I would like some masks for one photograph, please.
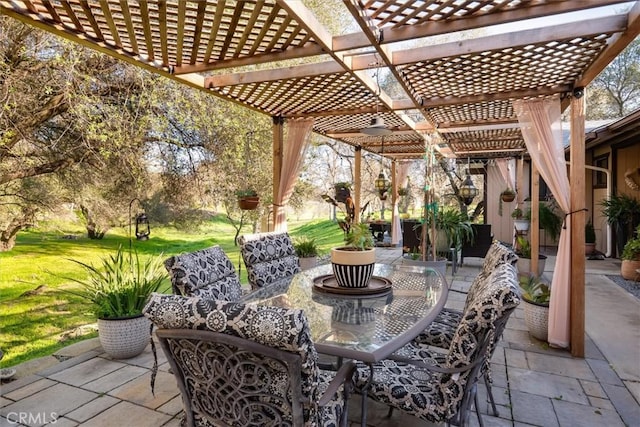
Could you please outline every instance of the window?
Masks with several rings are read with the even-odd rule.
[[[604,172],[597,171],[593,171],[593,188],[606,188],[607,184],[606,175]],[[608,169],[609,154],[603,156],[594,158],[593,162],[593,166],[599,167],[601,168]]]

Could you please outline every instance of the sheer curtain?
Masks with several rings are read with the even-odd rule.
[[[494,161],[507,187],[515,191],[515,158],[501,158]]]
[[[397,197],[397,187],[396,192],[395,202],[393,207],[393,211],[394,219],[392,226],[392,236],[391,243],[396,246],[400,241],[401,235],[401,227],[398,207],[399,201],[399,197]],[[398,185],[396,186],[403,189],[406,185],[407,178],[411,162],[397,162],[396,167],[396,178]]]
[[[281,232],[287,231],[286,215],[285,208],[293,192],[310,138],[312,128],[314,121],[313,119],[293,119],[287,121],[288,129],[285,143],[284,141],[282,166],[278,197],[274,202],[275,221],[273,230]]]
[[[560,103],[559,96],[548,99],[539,99],[514,101],[513,104],[529,154],[539,170],[541,176],[548,185],[558,204],[565,214],[570,211],[570,188],[565,159],[560,118]],[[565,221],[565,226],[561,231],[551,289],[551,295],[548,334],[548,340],[551,345],[564,348],[568,347],[570,342],[570,294],[571,290],[570,273],[570,221]]]

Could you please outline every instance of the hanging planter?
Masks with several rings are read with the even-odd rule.
[[[239,190],[235,192],[238,199],[238,204],[241,210],[254,210],[258,207],[259,203],[259,198],[257,194],[254,190]]]
[[[514,201],[516,196],[516,194],[513,190],[509,189],[505,189],[501,194],[501,200],[504,202],[509,203]]]

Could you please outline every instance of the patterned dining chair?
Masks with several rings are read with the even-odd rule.
[[[289,277],[301,271],[299,264],[299,259],[296,254],[290,236],[285,232],[273,232],[269,233],[259,233],[240,236],[238,240],[242,257],[247,270],[248,280],[254,290],[283,278]]]
[[[464,310],[458,310],[444,307],[434,320],[425,330],[414,339],[412,344],[417,347],[432,346],[445,349],[449,348],[457,327],[462,319]],[[477,293],[482,291],[486,286],[490,285],[488,278],[495,269],[504,264],[513,265],[517,262],[518,258],[513,250],[498,241],[494,241],[485,256],[481,270],[472,283],[468,291],[464,305],[465,309],[471,304]],[[491,374],[490,364],[487,364],[483,370],[488,399],[494,416],[499,415],[491,387],[493,381]],[[502,330],[496,331],[498,339],[501,335]]]
[[[228,301],[236,301],[242,297],[242,288],[234,266],[222,249],[218,245],[198,251],[173,256],[165,260],[164,264],[170,276],[174,294],[186,296],[197,296]]]
[[[307,318],[302,310],[263,306],[253,306],[237,303],[174,295],[153,294],[143,312],[157,327],[156,334],[178,383],[183,402],[186,426],[211,426],[215,425],[238,426],[347,426],[347,403],[354,363],[345,363],[338,372],[318,370],[317,353],[311,337]]]
[[[355,390],[373,399],[433,423],[445,422],[460,426],[468,426],[471,410],[475,402],[479,425],[484,425],[478,408],[477,382],[482,374],[482,368],[490,358],[491,348],[495,346],[496,332],[503,329],[509,317],[520,302],[516,269],[510,265],[505,265],[493,271],[489,277],[487,286],[479,290],[471,303],[465,309],[461,320],[456,329],[446,354],[421,348],[415,351],[420,353],[419,358],[414,354],[407,355],[406,346],[391,358],[370,366],[359,363],[354,380]]]

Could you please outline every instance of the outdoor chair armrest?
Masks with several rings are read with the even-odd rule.
[[[344,384],[344,390],[345,402],[347,401],[352,384],[351,383],[351,378],[356,367],[356,364],[352,361],[348,361],[343,364],[329,384],[323,395],[319,398],[318,403],[319,406],[325,406],[339,390],[340,386]]]

